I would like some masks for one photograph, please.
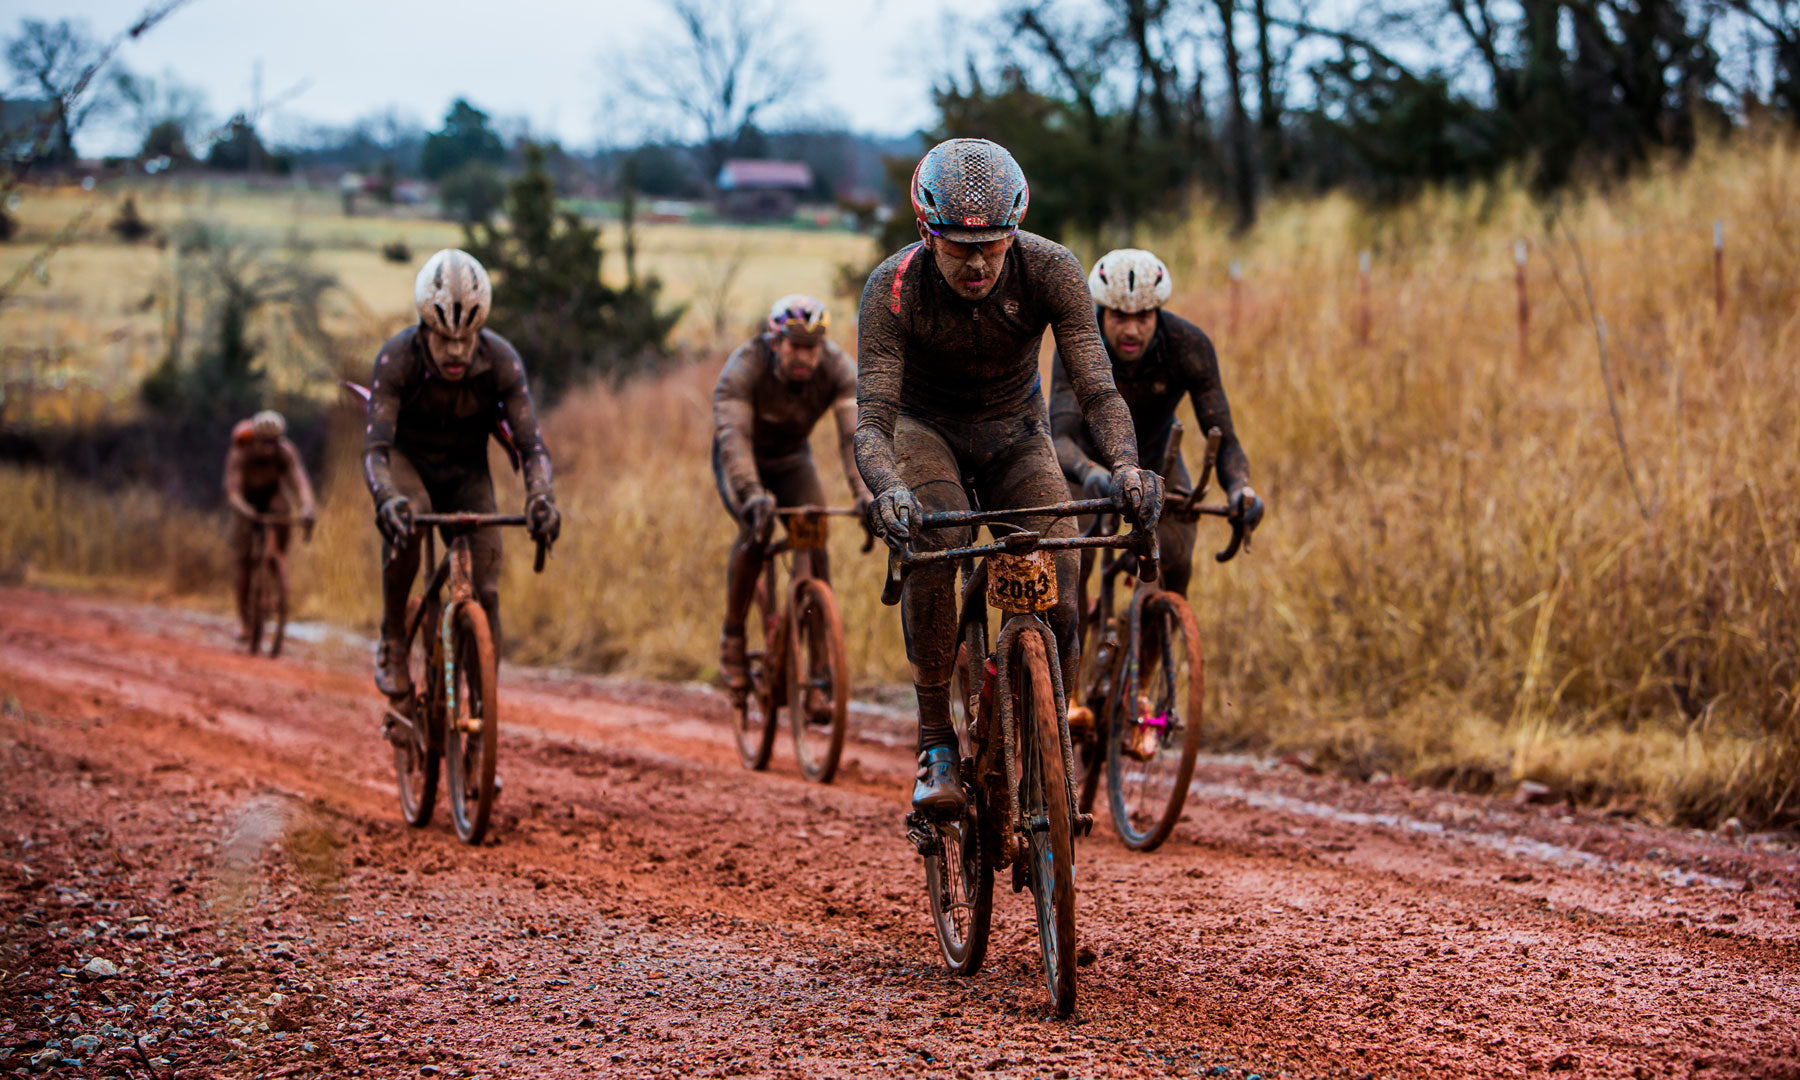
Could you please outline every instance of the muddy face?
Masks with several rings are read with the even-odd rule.
[[[428,352],[437,371],[443,378],[453,381],[460,380],[467,372],[479,341],[478,333],[454,339],[427,327],[426,334]]]
[[[781,334],[775,338],[775,349],[777,364],[776,373],[782,380],[796,383],[809,381],[818,369],[823,347],[823,339],[793,339]]]
[[[1128,361],[1135,360],[1142,356],[1155,333],[1157,322],[1156,309],[1141,312],[1129,313],[1102,307],[1100,322],[1103,337],[1118,357]]]
[[[941,274],[955,292],[965,300],[976,301],[985,297],[993,290],[1003,269],[1006,255],[1013,242],[1012,236],[980,243],[965,243],[930,234],[920,227]]]

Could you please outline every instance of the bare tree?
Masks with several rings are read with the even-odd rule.
[[[110,106],[115,100],[109,92],[86,93],[90,81],[106,63],[101,45],[82,24],[65,19],[53,22],[37,19],[23,19],[17,36],[6,42],[5,55],[14,91],[32,94],[44,103],[45,114],[41,122],[49,127],[49,138],[40,156],[57,163],[74,160],[73,136],[86,119]]]
[[[761,116],[790,99],[809,75],[798,33],[771,0],[663,0],[675,26],[615,67],[624,75],[619,95],[636,101],[698,130],[711,172],[717,173],[739,132],[755,126]]]
[[[155,78],[123,71],[116,74],[112,80],[119,98],[129,114],[130,128],[142,156],[168,155],[179,158],[191,156],[191,148],[211,127],[204,92],[197,87],[184,82],[171,70]]]

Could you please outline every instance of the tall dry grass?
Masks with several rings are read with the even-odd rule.
[[[1249,238],[1231,239],[1221,216],[1197,215],[1178,229],[1140,238],[1172,263],[1178,290],[1171,307],[1214,333],[1240,431],[1271,512],[1250,555],[1219,568],[1205,554],[1224,537],[1204,534],[1192,596],[1209,651],[1209,737],[1214,747],[1310,751],[1326,766],[1483,788],[1531,777],[1588,800],[1627,803],[1663,818],[1701,823],[1735,813],[1751,824],[1800,818],[1800,617],[1793,592],[1800,587],[1800,396],[1795,364],[1800,323],[1800,151],[1776,141],[1710,146],[1686,167],[1656,170],[1629,185],[1547,206],[1507,184],[1428,196],[1401,210],[1373,212],[1341,197],[1274,204]],[[730,532],[707,466],[713,360],[656,380],[575,394],[546,421],[568,524],[548,575],[531,577],[522,537],[513,541],[503,599],[514,658],[672,679],[711,677]],[[351,432],[334,449],[319,537],[298,566],[304,611],[371,628],[376,614],[376,544]],[[855,530],[842,527],[832,544],[851,657],[863,687],[905,679],[896,613],[878,605],[881,558],[858,556]],[[1523,356],[1515,333],[1512,249],[1518,237],[1530,243],[1531,335]],[[1727,223],[1728,306],[1713,312],[1710,225]],[[1369,342],[1359,341],[1358,250],[1372,250]],[[814,448],[834,498],[844,491],[827,421]],[[1234,317],[1225,267],[1243,263],[1243,297]],[[0,530],[0,558],[31,538]],[[502,476],[503,507],[523,498],[515,480]]]

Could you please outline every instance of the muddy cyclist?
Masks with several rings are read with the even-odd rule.
[[[1250,484],[1248,459],[1235,431],[1213,343],[1199,327],[1162,307],[1173,293],[1170,275],[1162,260],[1144,249],[1122,249],[1109,252],[1096,262],[1087,281],[1113,380],[1129,409],[1140,457],[1160,468],[1166,459],[1178,407],[1184,397],[1191,400],[1202,435],[1216,429],[1221,433],[1216,468],[1233,516],[1252,531],[1263,517],[1264,506]],[[1098,462],[1100,444],[1086,419],[1060,350],[1054,358],[1050,420],[1059,463],[1076,497],[1103,498],[1112,494],[1112,473]],[[1186,595],[1198,526],[1191,516],[1167,515],[1158,522],[1162,588]],[[1178,458],[1165,479],[1172,490],[1187,491],[1193,486],[1184,462]]]
[[[234,575],[234,597],[239,619],[239,641],[247,640],[250,632],[249,585],[253,564],[254,532],[262,515],[291,515],[300,521],[309,540],[316,514],[316,504],[310,480],[296,447],[287,437],[286,419],[277,411],[263,410],[234,426],[224,464],[223,483],[226,502],[233,512],[230,536]],[[284,555],[291,539],[288,524],[272,526],[274,543]]]
[[[383,537],[383,612],[376,658],[376,683],[389,698],[403,699],[411,690],[404,640],[407,599],[420,562],[420,536],[413,523],[414,513],[459,511],[494,514],[497,505],[488,463],[488,439],[504,432],[521,461],[526,488],[525,512],[531,537],[555,541],[562,521],[553,496],[551,460],[541,436],[522,360],[509,341],[484,326],[492,306],[492,288],[484,267],[464,251],[446,248],[433,255],[416,276],[414,298],[419,321],[384,343],[374,364],[363,460],[365,479],[376,509],[376,523]],[[472,567],[477,595],[488,619],[496,652],[500,652],[499,581],[501,547],[497,528],[483,528],[472,538]]]
[[[830,313],[820,300],[796,293],[775,301],[761,333],[731,353],[714,389],[712,460],[716,486],[726,510],[740,526],[728,562],[726,611],[720,638],[720,671],[729,688],[741,692],[747,685],[745,620],[762,567],[762,554],[778,507],[823,506],[827,499],[809,446],[812,430],[828,411],[834,417],[850,495],[864,515],[871,498],[857,468],[853,443],[856,420],[856,367],[849,357],[829,337]],[[813,575],[829,582],[829,567],[825,550],[813,553]]]
[[[863,478],[875,496],[870,524],[892,544],[912,540],[915,548],[966,544],[968,530],[938,530],[918,538],[914,530],[926,511],[966,509],[970,490],[988,510],[1060,502],[1067,492],[1056,458],[1038,372],[1039,347],[1045,328],[1052,330],[1075,395],[1108,465],[1111,487],[1123,495],[1137,524],[1154,525],[1161,503],[1161,481],[1140,465],[1129,410],[1114,386],[1081,264],[1067,248],[1019,228],[1030,202],[1026,178],[1008,150],[984,139],[953,139],[935,146],[921,159],[908,186],[921,240],[888,258],[867,281],[860,312],[857,457]],[[965,805],[948,695],[958,637],[954,566],[945,564],[917,571],[907,579],[901,603],[906,646],[917,694],[919,768],[912,805],[926,813],[955,815]],[[1060,602],[1049,612],[1064,671],[1077,671],[1076,582],[1078,559],[1066,552],[1055,559]],[[1022,523],[1052,536],[1073,535],[1071,519]]]

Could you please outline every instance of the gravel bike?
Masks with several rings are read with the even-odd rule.
[[[288,619],[288,590],[285,553],[276,541],[276,530],[291,526],[296,519],[286,514],[261,513],[251,517],[251,568],[246,597],[247,628],[246,645],[249,655],[258,655],[265,650],[270,659],[279,656],[285,637],[285,630]],[[311,526],[303,522],[309,537]]]
[[[1121,512],[1117,499],[1095,499],[1022,509],[926,513],[921,529],[987,525],[994,542],[938,551],[891,550],[883,603],[898,603],[905,575],[920,566],[950,562],[959,566],[962,584],[952,710],[962,752],[960,775],[967,806],[960,820],[946,820],[914,811],[907,817],[908,837],[924,859],[929,907],[946,966],[956,974],[974,975],[984,960],[992,917],[992,891],[996,871],[1011,867],[1013,891],[1032,890],[1046,985],[1058,1016],[1070,1015],[1076,998],[1076,948],[1073,840],[1091,828],[1092,816],[1078,812],[1064,690],[1055,636],[1042,614],[1058,603],[1053,551],[1121,547],[1138,553],[1140,573],[1154,579],[1158,559],[1154,528],[1119,536],[1052,538],[1011,525],[1021,519]],[[1006,613],[990,648],[987,607]]]
[[[764,542],[762,569],[746,624],[747,689],[734,693],[732,705],[734,733],[742,761],[751,770],[765,769],[770,759],[781,708],[786,707],[797,761],[806,780],[829,784],[838,767],[847,730],[849,675],[841,618],[830,584],[815,576],[813,552],[825,549],[830,516],[861,516],[849,508],[791,507],[775,511],[786,527],[784,538]],[[788,588],[784,596],[778,586],[778,556],[791,553]],[[865,537],[864,552],[872,549],[873,535]]]
[[[1147,852],[1162,844],[1179,820],[1199,750],[1204,702],[1204,662],[1197,622],[1184,596],[1134,579],[1136,558],[1128,551],[1101,564],[1096,604],[1084,610],[1079,703],[1070,717],[1081,811],[1090,813],[1104,767],[1112,823],[1124,845]],[[1230,515],[1230,507],[1201,505],[1216,461],[1221,432],[1210,431],[1201,476],[1190,491],[1169,490],[1162,515],[1184,520]],[[1247,541],[1243,524],[1234,521],[1231,543],[1215,557],[1222,563],[1234,557]],[[1085,534],[1103,536],[1118,530],[1118,515],[1099,514]],[[1181,428],[1175,424],[1164,474],[1171,475],[1178,460]],[[1130,597],[1121,609],[1114,610],[1121,585]]]
[[[413,516],[414,526],[425,529],[423,566],[436,564],[419,596],[408,602],[405,637],[412,687],[410,698],[388,704],[384,729],[393,749],[403,817],[414,828],[428,825],[435,806],[440,759],[446,759],[449,805],[457,835],[465,844],[478,844],[486,833],[497,788],[495,776],[499,719],[497,657],[487,616],[474,592],[470,538],[477,527],[528,525],[525,515],[461,513],[421,513]],[[548,549],[547,541],[538,540],[533,571],[542,573]],[[442,561],[436,559],[434,525],[443,529],[446,543]]]

